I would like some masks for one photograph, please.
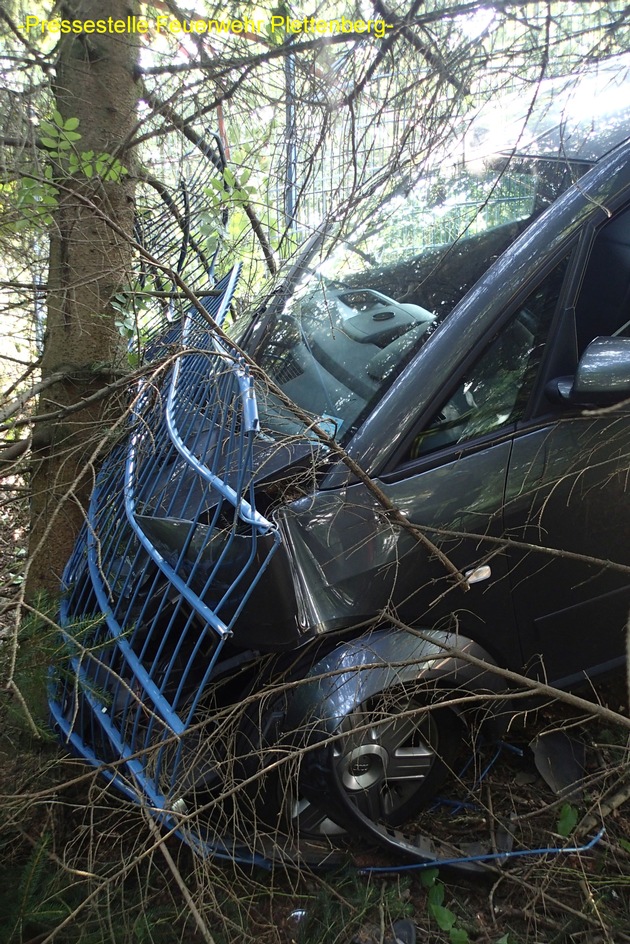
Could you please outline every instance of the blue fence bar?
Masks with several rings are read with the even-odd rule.
[[[204,714],[204,702],[222,649],[242,609],[281,541],[276,526],[257,510],[253,484],[253,448],[259,428],[254,382],[247,364],[228,340],[215,333],[210,322],[221,323],[230,305],[239,275],[235,268],[202,301],[210,320],[194,308],[152,340],[145,356],[162,372],[158,382],[149,374],[134,391],[126,435],[105,460],[96,484],[83,530],[65,573],[61,618],[68,661],[54,679],[51,712],[68,745],[96,766],[106,765],[106,775],[129,796],[147,804],[171,826],[176,821],[168,811],[181,811],[181,795],[198,779],[213,780],[212,750],[200,764],[196,731]],[[218,854],[235,855],[229,840],[197,838],[192,844]]]

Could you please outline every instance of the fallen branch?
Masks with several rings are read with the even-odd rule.
[[[13,399],[2,409],[0,409],[0,423],[4,423],[17,413],[24,409],[29,400],[36,396],[44,390],[67,377],[69,372],[65,371],[58,371],[39,381],[33,384],[26,390]]]

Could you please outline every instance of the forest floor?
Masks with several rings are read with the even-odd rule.
[[[411,830],[443,843],[453,857],[472,856],[474,872],[463,875],[459,869],[417,867],[402,855],[397,857],[358,843],[347,844],[345,865],[333,872],[270,870],[198,858],[175,835],[161,840],[147,813],[119,796],[95,772],[61,752],[42,718],[42,737],[35,738],[21,715],[21,705],[5,689],[0,701],[0,940],[2,944],[175,944],[175,942],[259,942],[259,944],[409,944],[414,930],[417,941],[429,944],[624,944],[630,942],[630,745],[627,730],[557,702],[545,703],[515,719],[503,741],[478,748],[471,763],[461,765],[441,801],[418,817]],[[0,664],[5,664],[12,633],[12,604],[21,589],[20,573],[26,551],[23,512],[17,517],[0,507],[0,606],[3,607]],[[625,716],[628,714],[625,680],[620,677],[591,690],[590,697]],[[31,681],[41,686],[41,673]]]
[[[44,942],[117,944],[191,942],[256,942],[277,944],[395,944],[395,922],[408,918],[420,943],[449,944],[623,944],[630,941],[630,804],[619,802],[628,792],[628,745],[611,729],[576,716],[555,704],[541,710],[498,751],[490,747],[479,754],[475,768],[441,804],[420,815],[414,829],[451,845],[456,855],[468,853],[472,842],[485,854],[513,853],[488,860],[483,871],[467,876],[448,868],[412,869],[408,860],[356,843],[347,846],[347,864],[333,872],[293,872],[278,868],[269,871],[226,862],[199,859],[175,836],[161,841],[138,808],[124,800],[78,762],[60,757],[54,744],[12,735],[9,723],[0,742],[1,827],[0,832],[0,916],[0,940],[5,944],[40,944]],[[570,796],[557,796],[537,768],[531,741],[543,730],[569,739],[586,764],[584,778]],[[563,749],[560,742],[551,745],[553,763]]]

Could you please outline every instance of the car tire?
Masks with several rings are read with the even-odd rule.
[[[301,784],[305,797],[321,805],[323,801],[333,820],[348,824],[348,810],[354,808],[357,813],[356,822],[393,827],[401,826],[415,816],[431,801],[450,774],[464,743],[464,727],[454,710],[440,702],[434,706],[427,700],[426,691],[412,693],[406,688],[397,687],[377,694],[354,708],[340,723],[327,747],[306,757],[302,769]]]
[[[360,836],[378,844],[391,845],[391,829],[402,827],[430,803],[453,770],[464,745],[466,726],[453,708],[448,706],[448,693],[416,683],[388,688],[353,706],[325,739],[321,730],[316,734],[319,746],[305,730],[291,731],[285,727],[287,702],[284,696],[256,709],[243,728],[238,779],[251,783],[241,802],[242,819],[250,821],[250,834],[256,837],[255,847],[266,854],[272,847],[277,861],[291,858],[313,867],[334,864],[351,839]]]

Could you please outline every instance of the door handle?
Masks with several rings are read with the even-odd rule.
[[[490,578],[491,574],[491,566],[487,565],[481,565],[470,570],[464,571],[464,576],[468,584],[471,585],[482,582]]]

